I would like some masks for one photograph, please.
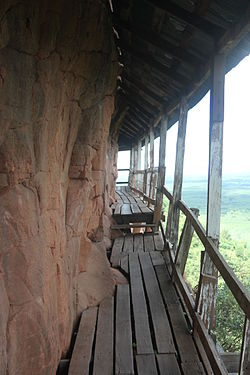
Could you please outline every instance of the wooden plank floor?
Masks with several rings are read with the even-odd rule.
[[[162,253],[163,245],[161,236],[152,234],[128,235],[115,239],[112,250],[111,262],[114,267],[119,267],[127,273],[128,284],[117,286],[114,297],[108,298],[101,302],[100,306],[89,309],[83,312],[69,370],[69,375],[119,375],[206,375],[191,334],[179,298],[170,278]]]
[[[153,210],[146,205],[135,193],[130,190],[128,186],[117,187],[116,194],[116,203],[112,204],[113,216],[115,220],[119,225],[131,223],[144,223],[144,222],[149,224],[153,223],[153,214],[154,214]]]

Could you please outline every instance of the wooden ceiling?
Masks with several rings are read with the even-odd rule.
[[[182,96],[187,95],[189,103],[189,108],[193,107],[205,94],[210,88],[210,69],[212,57],[216,53],[226,53],[227,57],[226,73],[250,52],[250,4],[248,0],[219,0],[215,1],[199,0],[113,0],[113,24],[116,38],[119,60],[122,67],[122,72],[118,79],[116,101],[116,118],[120,118],[119,146],[120,150],[128,149],[147,133],[150,127],[155,127],[157,136],[159,122],[163,113],[168,113],[170,128],[178,119],[178,107]]]

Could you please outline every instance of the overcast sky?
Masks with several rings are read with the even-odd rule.
[[[225,86],[225,111],[224,134],[223,165],[223,174],[250,174],[250,56],[248,56],[235,68],[226,75]],[[184,176],[206,176],[208,168],[208,139],[209,117],[209,108],[210,94],[208,93],[194,108],[189,111],[188,116],[184,170]],[[166,157],[166,176],[173,176],[174,170],[176,141],[177,133],[177,123],[167,132]],[[127,163],[127,158],[125,153],[121,153],[119,160],[119,168],[124,168]],[[155,163],[158,164],[158,138],[155,142]]]

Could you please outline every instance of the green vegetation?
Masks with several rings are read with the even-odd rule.
[[[242,178],[234,179],[225,179],[223,185],[222,208],[221,226],[220,247],[221,252],[242,283],[250,290],[250,278],[249,274],[250,266],[250,176]],[[221,277],[219,275],[218,288],[217,313],[217,325],[216,332],[218,341],[226,351],[234,352],[240,350],[241,344],[244,320],[244,316],[231,293]],[[200,220],[205,227],[206,219],[206,195],[207,183],[204,179],[184,181],[183,190],[183,200],[191,207],[195,207],[200,209]],[[198,237],[194,234],[191,246],[188,260],[185,271],[186,280],[195,292],[199,281],[200,267],[200,257],[201,253],[204,249]],[[181,214],[180,223],[180,227],[183,226],[185,218]],[[165,215],[167,210],[167,202],[164,203]]]

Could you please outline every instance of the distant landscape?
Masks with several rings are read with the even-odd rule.
[[[237,276],[246,287],[250,290],[250,175],[242,176],[227,176],[223,178],[221,221],[220,251],[233,269]],[[225,350],[232,352],[240,350],[244,317],[237,305],[231,293],[223,281],[219,276],[218,297],[217,322],[217,327],[216,331],[218,340]],[[205,228],[206,218],[207,182],[206,178],[184,178],[182,198],[190,207],[200,208],[200,215],[199,219]],[[192,243],[188,260],[186,267],[185,276],[191,287],[195,290],[198,284],[200,269],[200,252],[204,249],[198,238],[194,236]],[[172,181],[167,178],[166,183],[167,188],[172,191]],[[181,227],[184,222],[184,217],[180,218]],[[167,209],[167,202],[165,202],[165,209]]]

